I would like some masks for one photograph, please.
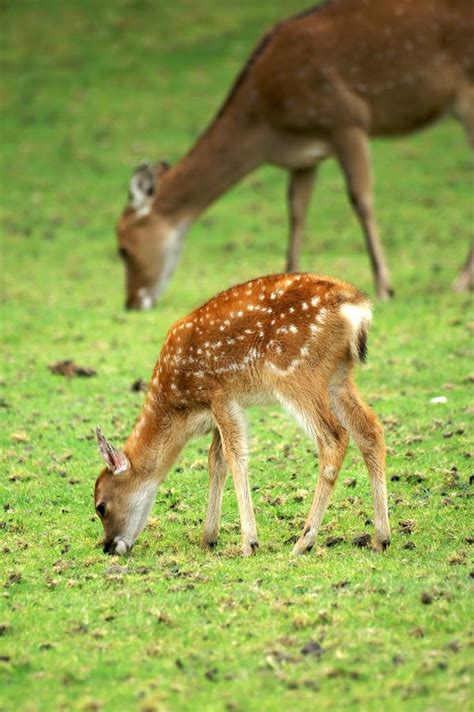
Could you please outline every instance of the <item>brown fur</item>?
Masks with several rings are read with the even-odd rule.
[[[288,193],[290,229],[287,269],[292,272],[298,268],[301,239],[317,164],[328,155],[337,158],[345,177],[349,195],[365,235],[379,297],[386,297],[391,293],[390,278],[378,234],[373,203],[369,137],[410,133],[429,124],[451,110],[461,122],[470,140],[474,144],[474,5],[471,0],[331,0],[275,26],[260,42],[239,75],[219,113],[188,153],[174,166],[157,174],[154,195],[143,197],[146,211],[126,210],[118,223],[119,246],[124,249],[127,274],[127,306],[140,308],[154,303],[176,265],[178,248],[184,232],[207,207],[234,184],[262,164],[273,164],[289,170],[290,180]],[[459,289],[473,286],[473,258],[472,253],[458,280]]]

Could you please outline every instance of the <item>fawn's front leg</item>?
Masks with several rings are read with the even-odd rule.
[[[222,401],[213,402],[212,411],[220,434],[225,459],[232,474],[238,505],[240,518],[242,550],[245,557],[255,552],[258,547],[256,523],[253,508],[248,478],[247,459],[247,450],[245,420],[242,410],[235,402]]]
[[[213,548],[216,544],[220,526],[222,499],[227,473],[227,467],[223,452],[221,436],[217,428],[213,431],[213,436],[208,456],[209,476],[209,495],[207,511],[203,534],[202,543],[203,548]]]

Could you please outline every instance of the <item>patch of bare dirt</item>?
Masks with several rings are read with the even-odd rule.
[[[334,537],[330,537],[326,539],[325,543],[326,547],[330,548],[334,547],[343,542],[344,542],[344,538],[340,536],[336,536]]]
[[[324,652],[322,647],[318,641],[311,640],[301,648],[301,653],[306,656],[310,655],[319,658]]]
[[[408,520],[399,521],[399,529],[400,533],[406,534],[410,534],[413,533],[416,527],[416,523],[415,520],[410,519],[406,519]]]
[[[354,537],[352,541],[352,544],[360,548],[369,548],[371,545],[371,535],[367,533],[363,533]]]

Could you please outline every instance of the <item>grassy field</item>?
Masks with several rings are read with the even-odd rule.
[[[159,491],[150,522],[127,561],[103,556],[100,525],[93,512],[92,487],[100,466],[92,431],[97,423],[119,445],[130,431],[143,397],[130,389],[136,378],[148,379],[170,322],[229,284],[282,269],[286,238],[285,175],[271,167],[257,172],[220,200],[191,230],[176,277],[156,310],[148,313],[123,312],[123,276],[113,233],[132,167],[144,157],[178,159],[211,117],[257,37],[276,19],[301,9],[299,0],[224,3],[214,0],[159,2],[145,0],[2,1],[2,289],[1,464],[1,523],[0,708],[6,711],[103,710],[252,712],[258,710],[468,710],[472,633],[469,612],[469,548],[473,541],[469,518],[473,448],[468,429],[472,423],[472,301],[449,290],[466,250],[473,224],[473,163],[460,128],[450,118],[423,134],[373,145],[379,220],[398,295],[392,303],[377,305],[367,367],[359,375],[360,388],[386,427],[392,547],[384,556],[353,545],[353,537],[372,530],[368,480],[359,454],[351,446],[317,546],[309,556],[289,561],[290,548],[308,510],[317,469],[313,444],[277,409],[250,410],[252,484],[261,544],[257,557],[243,560],[238,554],[239,532],[236,505],[230,481],[224,499],[222,536],[214,553],[204,553],[198,547],[207,493],[206,439],[192,443]],[[372,294],[368,259],[336,165],[324,164],[312,205],[304,253],[303,268],[344,277]],[[67,357],[97,370],[97,377],[67,379],[49,372],[48,364]],[[429,400],[442,394],[448,402],[434,405]]]

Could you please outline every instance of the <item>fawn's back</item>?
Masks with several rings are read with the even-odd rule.
[[[370,321],[370,306],[366,297],[354,287],[338,280],[306,273],[263,277],[232,288],[220,294],[175,324],[169,332],[153,375],[152,387],[173,406],[183,407],[209,404],[216,390],[227,392],[242,402],[271,397],[276,384],[308,366],[322,371],[332,370],[340,360],[359,359],[358,351],[350,349],[353,337],[351,307],[359,310],[359,320]]]

